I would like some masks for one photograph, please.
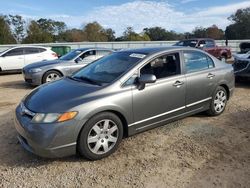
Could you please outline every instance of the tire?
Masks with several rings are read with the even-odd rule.
[[[90,160],[99,160],[108,156],[115,152],[118,146],[122,139],[123,135],[123,126],[121,121],[119,117],[118,118],[115,114],[108,112],[103,112],[92,117],[83,127],[78,138],[77,145],[77,149],[80,155]]]
[[[207,112],[209,115],[213,116],[217,116],[223,113],[225,109],[227,102],[227,97],[228,99],[227,92],[224,87],[219,86],[215,91],[211,101],[210,108]]]
[[[226,63],[227,61],[227,56],[226,55],[222,55],[220,59],[221,61]]]
[[[44,75],[42,79],[42,82],[43,84],[46,83],[60,79],[63,75],[59,72],[58,71],[50,70],[52,71],[47,71]]]

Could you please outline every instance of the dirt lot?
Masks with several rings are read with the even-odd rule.
[[[246,187],[250,187],[250,83],[242,83],[237,85],[234,96],[229,102],[226,110],[223,115],[216,117],[208,117],[202,113],[132,137],[124,140],[116,153],[109,157],[100,161],[90,162],[75,156],[67,158],[50,160],[40,158],[29,153],[22,149],[16,138],[16,134],[13,123],[13,112],[16,105],[26,93],[27,93],[33,88],[25,85],[20,74],[14,75],[0,75],[0,82],[0,187],[88,187],[92,186],[97,187],[201,187],[230,187],[235,188]]]

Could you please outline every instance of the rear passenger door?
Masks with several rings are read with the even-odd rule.
[[[197,51],[193,51],[189,50],[191,51],[184,51],[183,53],[185,69],[186,83],[186,106],[189,107],[201,107],[204,103],[208,103],[210,100],[216,85],[216,81],[217,79],[213,61],[209,56],[204,53]]]
[[[43,54],[41,52],[45,51],[45,49],[33,47],[27,47],[25,48],[24,49],[24,53],[25,65],[26,65],[36,62],[40,61],[45,60],[46,57],[43,57]]]

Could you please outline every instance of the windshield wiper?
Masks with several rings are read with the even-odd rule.
[[[102,86],[102,84],[98,82],[97,81],[90,78],[83,76],[79,76],[81,77],[72,77],[70,78],[80,81],[78,80],[85,81],[86,81],[93,84],[97,85]]]

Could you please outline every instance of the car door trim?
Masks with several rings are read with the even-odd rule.
[[[192,113],[196,111],[200,110],[204,107],[200,107],[200,108],[189,111],[178,115],[167,118],[163,120],[152,123],[138,128],[135,130],[139,130],[144,129],[153,125],[167,121],[172,119],[177,118],[186,114]]]
[[[201,103],[204,102],[208,101],[209,100],[213,98],[211,97],[209,97],[207,98],[196,102],[186,105],[186,107],[190,107]]]
[[[172,113],[186,108],[187,107],[183,106],[181,107],[170,111],[160,114],[159,114],[155,116],[153,116],[149,118],[141,120],[127,126],[132,126],[137,124],[142,123],[146,121],[148,121],[156,118],[159,117]]]
[[[149,118],[144,119],[128,125],[128,127],[141,123],[157,118],[165,115],[173,113],[186,108],[199,104],[203,102],[210,101],[208,100],[212,99],[212,97],[210,97],[205,99],[189,104],[185,106],[183,106],[179,108],[169,111],[168,111],[164,113],[159,114],[155,116],[153,116]]]

